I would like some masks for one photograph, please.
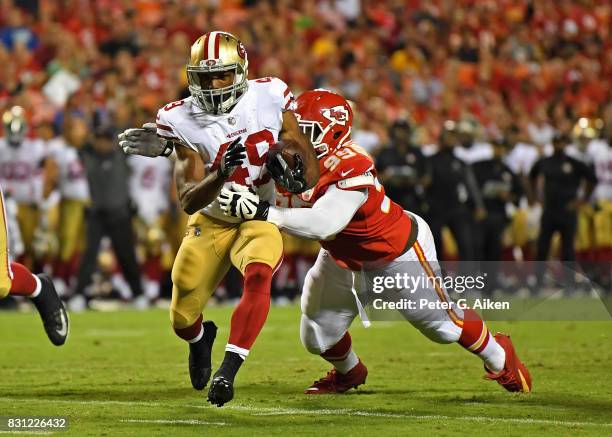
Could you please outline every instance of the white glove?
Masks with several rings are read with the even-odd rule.
[[[217,199],[224,214],[228,216],[239,218],[245,220],[266,220],[268,215],[269,205],[268,201],[262,201],[254,191],[243,185],[232,183],[231,187],[222,189]]]
[[[118,136],[119,140],[119,145],[127,155],[140,155],[149,157],[168,156],[172,153],[173,145],[171,141],[163,140],[157,136],[155,123],[146,123],[140,128],[131,128],[127,129]]]

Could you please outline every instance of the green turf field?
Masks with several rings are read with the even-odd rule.
[[[530,369],[534,382],[534,393],[527,395],[510,394],[493,382],[483,380],[480,360],[457,346],[432,344],[404,322],[381,322],[366,330],[356,323],[352,332],[356,350],[371,371],[366,385],[345,395],[306,397],[301,391],[329,368],[320,358],[308,354],[301,346],[298,332],[299,308],[272,308],[268,323],[238,377],[235,400],[221,409],[205,403],[205,393],[192,390],[187,372],[187,346],[171,332],[166,311],[73,314],[71,336],[65,347],[55,348],[47,341],[36,314],[0,313],[1,344],[0,416],[26,415],[43,416],[57,415],[70,417],[69,430],[54,435],[96,436],[265,435],[481,435],[523,436],[528,435],[612,435],[612,322],[493,322],[489,328],[510,333],[520,355]],[[205,314],[220,326],[214,356],[218,365],[228,333],[229,308],[213,308]]]

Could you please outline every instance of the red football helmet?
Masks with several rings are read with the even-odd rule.
[[[322,89],[316,89],[302,93],[296,100],[297,108],[295,112],[300,126],[305,135],[309,138],[314,147],[319,159],[343,145],[350,137],[353,118],[352,110],[346,99],[339,95],[330,91]]]

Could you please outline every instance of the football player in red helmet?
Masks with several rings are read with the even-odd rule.
[[[246,220],[265,220],[294,235],[319,240],[322,248],[305,281],[302,297],[301,339],[306,349],[330,362],[335,368],[307,389],[306,394],[342,393],[365,382],[368,371],[353,350],[348,328],[358,313],[366,326],[370,324],[362,304],[380,278],[393,280],[396,276],[434,278],[440,273],[433,237],[428,225],[421,217],[404,210],[386,196],[383,186],[379,183],[372,158],[351,139],[352,110],[348,102],[338,94],[323,89],[304,92],[297,100],[296,112],[300,125],[317,151],[321,177],[314,188],[299,195],[303,201],[310,203],[310,208],[283,208],[271,206],[247,189],[238,185],[223,189],[218,199],[226,214]],[[509,337],[503,334],[491,335],[483,321],[474,310],[458,307],[438,280],[427,280],[410,289],[406,284],[392,286],[393,290],[413,304],[399,310],[404,318],[432,340],[441,343],[456,342],[482,359],[489,379],[496,380],[509,391],[527,392],[531,390],[531,378],[526,368],[518,358]]]

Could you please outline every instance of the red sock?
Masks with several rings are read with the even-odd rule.
[[[24,266],[18,263],[12,262],[11,267],[13,274],[12,285],[9,294],[13,295],[30,296],[38,289],[38,282],[32,273]]]
[[[174,327],[175,334],[181,338],[189,342],[191,342],[199,340],[200,335],[202,332],[202,323],[203,317],[201,314],[196,321],[190,326],[185,328],[178,328]]]
[[[352,340],[348,330],[339,341],[333,346],[320,355],[323,358],[332,364],[340,373],[345,374],[354,368],[359,362],[359,358],[352,349]]]
[[[475,311],[471,309],[464,309],[463,329],[460,337],[458,343],[469,351],[479,356],[484,362],[487,368],[495,372],[499,372],[504,368],[505,360],[505,352],[490,333],[485,323]]]
[[[232,316],[229,340],[226,350],[240,354],[244,358],[254,343],[266,320],[269,311],[270,303],[270,290],[273,271],[271,267],[266,264],[260,263],[251,263],[245,268],[244,283],[244,291],[239,303],[235,309]]]

